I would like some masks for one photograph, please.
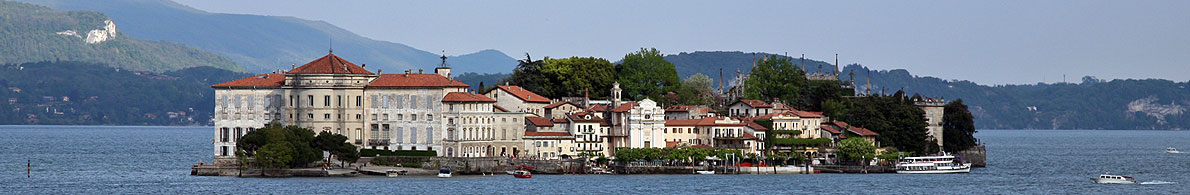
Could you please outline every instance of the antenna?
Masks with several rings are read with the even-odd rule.
[[[333,38],[329,38],[331,39],[328,39],[329,50],[328,51],[329,54],[333,54]]]

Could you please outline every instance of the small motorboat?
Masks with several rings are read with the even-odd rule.
[[[516,170],[515,172],[514,170],[513,176],[516,178],[532,178],[532,175],[530,171],[526,170]]]
[[[397,171],[399,170],[391,169],[390,169],[386,171],[386,176],[389,177],[397,177],[400,175],[404,175],[408,172],[404,170]]]
[[[1166,149],[1166,152],[1169,153],[1173,153],[1177,154],[1178,153],[1182,153],[1175,148],[1171,147],[1170,147]]]
[[[440,168],[439,172],[437,176],[437,177],[442,178],[448,178],[452,177],[452,174],[451,169],[447,168]]]
[[[1105,173],[1096,178],[1089,178],[1096,183],[1101,184],[1135,184],[1137,183],[1136,179],[1130,176],[1112,175],[1108,173]]]
[[[614,173],[606,169],[598,167],[594,167],[592,168],[591,169],[591,173],[596,174],[612,174]]]
[[[711,170],[705,170],[703,171],[694,171],[698,174],[709,175],[715,174],[715,172]]]

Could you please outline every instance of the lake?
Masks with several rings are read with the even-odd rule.
[[[969,174],[923,175],[879,174],[749,175],[535,175],[533,179],[514,179],[510,176],[459,176],[447,179],[429,177],[277,178],[250,178],[190,176],[189,167],[202,159],[209,161],[212,154],[212,127],[40,126],[0,126],[0,191],[4,194],[119,194],[140,193],[325,194],[337,193],[368,194],[386,193],[405,194],[496,194],[519,193],[546,194],[790,194],[797,193],[926,194],[1168,194],[1190,192],[1190,154],[1166,154],[1164,148],[1174,147],[1190,151],[1190,131],[1108,130],[981,130],[976,135],[987,147],[988,168],[976,168]],[[1143,185],[1113,185],[1093,184],[1089,178],[1107,171],[1136,177]],[[27,161],[32,161],[32,177],[26,178]]]

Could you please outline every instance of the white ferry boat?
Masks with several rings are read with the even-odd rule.
[[[903,158],[896,166],[897,173],[910,174],[928,174],[951,173],[970,173],[971,163],[963,163],[955,159],[955,157],[950,155],[944,155],[942,156],[910,157]]]
[[[1115,175],[1111,175],[1107,173],[1103,173],[1097,178],[1089,178],[1096,183],[1101,184],[1135,184],[1138,182],[1134,178],[1129,176]]]

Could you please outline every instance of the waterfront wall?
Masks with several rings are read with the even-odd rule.
[[[986,149],[983,145],[978,145],[973,147],[966,150],[960,151],[954,155],[957,157],[961,157],[964,161],[971,162],[973,167],[986,167]]]

